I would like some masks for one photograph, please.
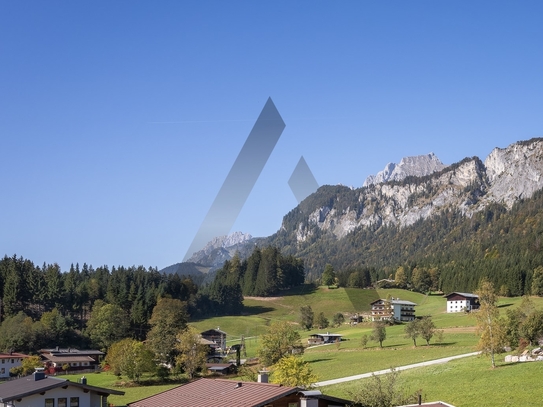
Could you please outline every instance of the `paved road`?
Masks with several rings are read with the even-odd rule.
[[[434,360],[401,366],[394,369],[398,371],[421,367],[439,364],[446,363],[452,360],[473,356],[477,355],[481,352],[473,352],[471,353],[458,355]],[[373,375],[380,375],[390,373],[392,369],[383,370],[346,377],[324,381],[315,383],[314,386],[318,387],[341,383],[370,377]]]

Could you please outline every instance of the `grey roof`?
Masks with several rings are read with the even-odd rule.
[[[35,380],[34,374],[29,376],[9,381],[9,384],[0,385],[0,402],[6,403],[11,401],[29,396],[35,394],[47,391],[55,388],[67,386],[74,386],[101,394],[110,395],[108,394],[124,395],[124,392],[110,389],[87,385],[69,381],[70,380],[55,378],[46,376],[43,379]]]
[[[392,304],[405,305],[410,305],[415,306],[418,304],[405,300],[392,300],[391,302]]]
[[[53,348],[51,349],[41,349],[39,352],[43,354],[45,353],[52,354],[58,356],[81,355],[97,355],[101,356],[106,354],[98,350],[79,350],[75,348]]]
[[[470,293],[456,292],[452,292],[449,294],[445,295],[445,297],[448,297],[454,294],[457,294],[463,296],[467,298],[478,298],[479,296],[475,294]]]
[[[317,333],[309,335],[311,336],[328,337],[340,337],[344,336],[342,334],[326,333]]]

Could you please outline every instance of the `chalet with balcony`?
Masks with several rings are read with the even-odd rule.
[[[202,339],[209,341],[210,345],[215,351],[215,353],[226,353],[226,338],[227,334],[218,327],[216,329],[210,329],[200,333]]]
[[[407,322],[415,320],[415,311],[414,307],[418,304],[397,298],[392,298],[389,300],[385,299],[381,299],[371,302],[372,310],[372,321],[394,320],[401,322]]]

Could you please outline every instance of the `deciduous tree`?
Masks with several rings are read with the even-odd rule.
[[[106,349],[111,346],[114,342],[118,341],[124,338],[128,335],[129,325],[129,320],[127,314],[120,306],[112,304],[107,304],[97,301],[94,306],[91,315],[87,325],[87,332],[95,346],[101,349]]]
[[[261,336],[260,345],[257,351],[261,363],[265,366],[270,366],[278,362],[283,357],[289,354],[292,354],[294,349],[297,352],[302,352],[303,348],[300,339],[300,334],[294,329],[292,325],[285,321],[281,321],[279,322],[275,322],[270,325],[266,333]]]
[[[170,363],[174,362],[176,354],[176,336],[185,329],[188,319],[187,308],[187,304],[178,299],[164,298],[160,298],[153,310],[152,315],[149,321],[152,328],[148,333],[147,338],[150,347],[155,353],[159,360],[165,363]]]
[[[324,329],[328,327],[329,325],[329,321],[325,316],[323,312],[320,312],[317,317],[315,321],[316,326],[320,329]]]
[[[143,343],[130,338],[126,338],[112,344],[108,350],[106,360],[115,374],[122,374],[127,376],[130,380],[139,381],[143,373],[153,372],[157,369],[154,360],[154,353]]]
[[[326,264],[325,268],[322,275],[321,280],[322,285],[324,285],[329,286],[334,284],[335,283],[336,275],[333,266],[330,264]]]
[[[180,354],[177,357],[177,364],[182,367],[189,378],[193,378],[198,371],[205,369],[207,350],[207,346],[201,343],[201,336],[195,328],[189,326],[183,331],[177,335],[177,341],[176,348]]]
[[[492,367],[495,368],[495,354],[505,345],[506,337],[505,325],[499,316],[499,311],[497,307],[497,297],[493,286],[491,282],[487,280],[482,280],[479,289],[475,292],[479,297],[480,306],[479,311],[475,314],[477,319],[477,332],[480,336],[478,347],[482,353],[490,355]]]
[[[333,319],[333,325],[336,327],[340,326],[344,323],[345,319],[344,315],[342,313],[338,312],[339,313],[334,314]]]
[[[372,375],[371,379],[362,382],[362,384],[356,391],[349,391],[350,396],[354,402],[354,406],[359,407],[392,407],[402,405],[410,404],[416,401],[419,392],[410,393],[398,383],[399,371],[392,369],[392,372],[384,375]]]
[[[287,355],[279,360],[272,368],[271,382],[286,386],[307,388],[309,387],[318,380],[317,376],[313,373],[309,363],[303,361],[302,357],[293,355]]]
[[[420,321],[416,319],[415,320],[408,322],[405,327],[405,334],[406,338],[412,339],[415,347],[417,346],[416,343],[416,339],[420,334]]]
[[[430,316],[425,316],[420,320],[419,325],[420,336],[425,340],[428,346],[430,341],[433,336],[434,336],[436,329],[435,325]]]
[[[300,311],[301,325],[304,329],[309,330],[313,327],[314,319],[314,313],[311,306],[309,305],[304,305],[300,307]]]
[[[382,345],[383,341],[386,339],[386,324],[381,321],[377,321],[373,323],[373,328],[372,333],[370,337],[371,340],[378,342],[381,348],[383,347]]]

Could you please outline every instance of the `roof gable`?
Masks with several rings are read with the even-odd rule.
[[[470,293],[455,292],[451,292],[451,293],[444,296],[448,299],[451,297],[456,295],[461,296],[467,299],[470,298],[479,298],[478,295]]]
[[[9,385],[4,385],[0,386],[0,402],[7,402],[26,397],[60,387],[69,386],[76,387],[91,391],[100,394],[108,394],[124,395],[125,392],[114,390],[72,382],[68,380],[45,376],[43,379],[36,379],[34,375],[30,375],[25,377],[13,380],[9,382]]]

